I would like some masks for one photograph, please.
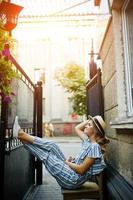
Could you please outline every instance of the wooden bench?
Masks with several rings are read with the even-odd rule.
[[[63,199],[66,200],[84,199],[96,199],[103,200],[103,187],[102,174],[100,174],[96,176],[96,182],[90,182],[88,181],[83,184],[83,185],[78,188],[74,190],[63,189],[63,187],[61,191],[62,191]]]

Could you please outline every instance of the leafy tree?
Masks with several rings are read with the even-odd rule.
[[[65,91],[70,93],[71,94],[70,101],[72,102],[73,112],[74,112],[79,115],[82,116],[86,114],[86,86],[85,72],[83,67],[78,65],[74,63],[70,63],[72,64],[68,64],[63,68],[62,68],[57,71],[56,70],[55,77],[56,79],[59,83],[65,90]]]

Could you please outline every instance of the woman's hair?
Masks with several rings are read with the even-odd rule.
[[[110,141],[106,136],[101,134],[101,133],[98,129],[94,123],[93,123],[96,134],[98,136],[96,140],[96,142],[100,145],[102,153],[103,154],[106,156],[105,153],[106,155],[106,144],[110,143]]]
[[[109,143],[110,141],[107,137],[103,136],[102,136],[99,138],[98,136],[97,140],[96,140],[99,145],[104,145]]]

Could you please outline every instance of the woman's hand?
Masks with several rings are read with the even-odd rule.
[[[75,159],[74,157],[70,156],[69,157],[67,160],[70,162]]]
[[[67,160],[65,160],[65,163],[72,169],[79,174],[82,175],[88,170],[89,170],[90,167],[94,164],[95,160],[96,159],[92,158],[86,157],[84,161],[82,162],[84,163],[78,164],[77,164],[70,162]]]

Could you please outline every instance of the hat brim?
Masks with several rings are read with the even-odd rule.
[[[95,125],[100,132],[102,136],[105,136],[105,132],[103,130],[102,132],[98,125],[94,119],[91,115],[88,115],[88,118],[92,120]]]

